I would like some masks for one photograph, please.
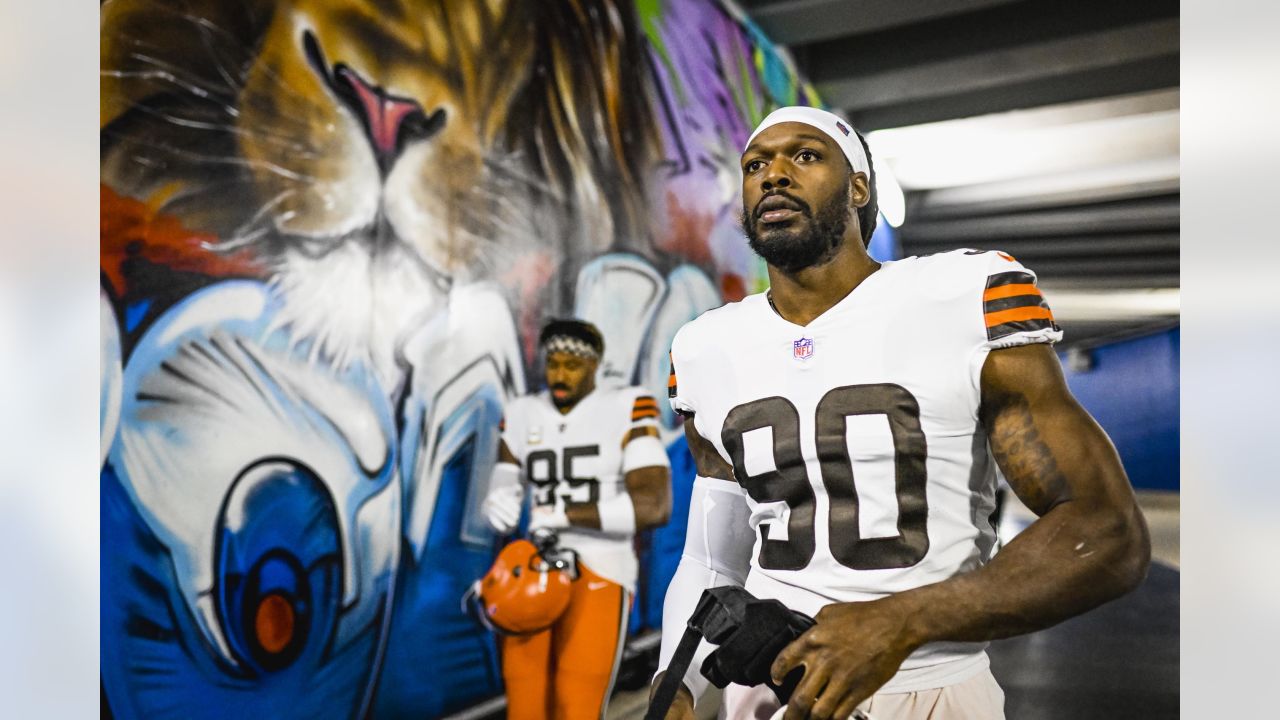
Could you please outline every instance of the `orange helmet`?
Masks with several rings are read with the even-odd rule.
[[[576,565],[571,551],[557,550],[555,534],[541,535],[532,542],[522,539],[513,541],[503,548],[490,569],[473,589],[478,601],[478,613],[482,621],[496,631],[508,634],[532,634],[546,629],[556,622],[568,606],[572,581],[576,575]]]

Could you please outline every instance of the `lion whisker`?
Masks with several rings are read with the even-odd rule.
[[[223,87],[203,82],[195,76],[185,72],[179,67],[142,52],[134,51],[128,54],[128,58],[137,61],[144,66],[149,66],[169,73],[187,89],[198,90],[201,97],[210,97],[215,95],[233,99],[239,88],[233,86]]]
[[[256,211],[252,217],[246,221],[237,229],[233,235],[237,237],[241,236],[245,231],[259,223],[262,218],[270,211],[276,207],[286,199],[296,194],[296,190],[292,189],[287,189],[278,194]]]
[[[229,239],[221,241],[201,243],[204,248],[215,252],[225,253],[234,251],[256,243],[259,239],[273,230],[271,226],[265,225],[251,233],[240,235],[236,235]]]
[[[182,117],[139,104],[137,109],[141,112],[157,117],[182,127],[230,133],[237,136],[267,141],[302,157],[310,159],[319,156],[310,145],[306,145],[295,142],[280,134],[251,129],[225,122],[211,122]]]
[[[135,78],[147,80],[162,80],[167,81],[202,98],[212,99],[212,93],[196,84],[181,78],[171,72],[161,70],[141,71],[128,71],[104,70],[100,72],[104,76],[120,78]]]
[[[288,179],[303,182],[315,181],[313,176],[297,173],[270,162],[258,160],[250,160],[234,157],[219,157],[206,155],[164,144],[153,146],[171,153],[178,157],[199,162],[206,162],[211,164],[232,165],[264,170]]]

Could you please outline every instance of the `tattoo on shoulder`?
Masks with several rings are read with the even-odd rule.
[[[991,406],[983,405],[982,422],[986,429],[993,454],[1010,485],[1029,508],[1040,515],[1070,496],[1069,485],[1051,450],[1038,431],[1027,398],[1017,392],[1000,395]]]

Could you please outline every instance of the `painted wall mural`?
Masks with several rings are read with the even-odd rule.
[[[813,92],[732,5],[701,0],[109,0],[101,6],[101,414],[102,680],[105,703],[118,718],[437,717],[501,691],[493,642],[459,606],[465,587],[488,567],[498,541],[478,513],[492,464],[502,404],[539,383],[533,342],[547,317],[572,313],[596,321],[609,339],[603,381],[664,387],[669,340],[680,325],[706,309],[764,287],[763,271],[738,229],[738,151],[754,124],[778,104],[817,102]],[[664,417],[676,483],[674,522],[646,538],[636,627],[653,627],[680,549],[692,469],[673,417]]]

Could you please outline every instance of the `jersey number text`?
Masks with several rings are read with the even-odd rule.
[[[926,440],[921,428],[918,402],[910,392],[895,383],[841,386],[828,392],[816,406],[816,442],[822,481],[831,502],[828,524],[832,556],[843,565],[858,570],[868,570],[909,567],[921,561],[928,551],[926,485]],[[806,567],[815,553],[815,500],[801,452],[799,415],[793,403],[777,395],[739,405],[729,412],[723,427],[722,441],[732,460],[736,477],[756,503],[786,502],[790,510],[786,540],[769,539],[768,524],[759,525],[762,539],[759,563],[762,568],[796,570]],[[858,521],[859,499],[846,439],[846,418],[850,416],[884,414],[889,421],[895,453],[895,496],[899,508],[897,536],[861,539]],[[745,470],[742,434],[767,427],[772,429],[775,469],[751,476]]]
[[[599,456],[599,445],[568,447],[563,449],[563,476],[558,474],[557,469],[559,457],[556,451],[548,449],[538,450],[528,454],[525,465],[528,480],[534,488],[533,501],[535,505],[551,505],[555,503],[555,495],[558,485],[560,494],[566,503],[598,502],[599,496],[599,483],[596,477],[575,476],[573,466],[575,459]]]

